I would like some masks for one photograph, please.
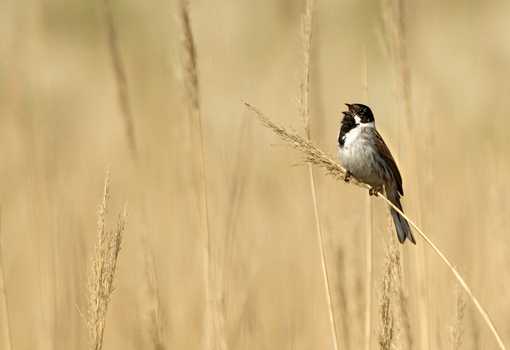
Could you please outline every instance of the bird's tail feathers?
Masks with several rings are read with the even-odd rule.
[[[414,244],[417,244],[412,233],[409,225],[406,219],[401,215],[393,208],[391,208],[391,212],[395,225],[399,241],[399,242],[403,244],[406,238]],[[400,197],[397,192],[396,195],[392,195],[388,194],[388,199],[397,207],[403,212],[401,203],[400,202]]]

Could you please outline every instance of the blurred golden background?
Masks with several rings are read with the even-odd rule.
[[[1,326],[0,349],[6,342],[8,328],[13,349],[87,349],[86,286],[96,232],[96,210],[108,162],[112,172],[108,226],[113,228],[124,203],[134,201],[118,261],[118,269],[105,331],[104,349],[139,349],[152,347],[146,332],[143,252],[141,231],[143,211],[138,186],[143,190],[164,329],[163,343],[167,349],[204,349],[206,307],[201,233],[197,229],[196,187],[189,144],[188,115],[180,65],[182,60],[177,1],[112,1],[111,8],[125,70],[140,164],[140,182],[130,152],[98,2],[92,1],[0,1],[0,170],[1,242],[7,309],[0,305],[0,312],[8,317],[8,327]],[[510,4],[506,1],[413,1],[405,4],[406,31],[418,172],[398,160],[407,143],[400,142],[404,128],[398,118],[394,79],[380,1],[316,1],[311,57],[310,82],[311,138],[335,155],[336,141],[345,102],[364,102],[362,75],[363,51],[367,46],[368,94],[377,125],[397,160],[404,180],[404,210],[455,265],[490,316],[506,345],[510,344],[509,172]],[[196,47],[212,263],[223,289],[221,303],[229,349],[333,349],[307,167],[299,165],[302,154],[289,148],[272,145],[283,143],[257,121],[241,100],[247,100],[281,125],[303,131],[294,99],[299,93],[296,71],[300,69],[300,22],[306,1],[191,0],[189,10]],[[363,349],[367,206],[367,191],[326,177],[323,170],[315,169],[320,217],[323,228],[340,349]],[[455,302],[453,274],[416,233],[417,245],[404,244],[405,281],[409,294],[410,326],[414,349],[447,349]],[[497,348],[497,343],[469,300],[463,327],[463,349]],[[374,199],[374,279],[377,286],[390,234],[383,201]],[[426,275],[417,277],[415,256],[421,249]],[[376,330],[380,321],[374,294],[372,328]]]

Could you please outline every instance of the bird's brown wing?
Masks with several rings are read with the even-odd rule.
[[[393,175],[397,185],[398,192],[403,196],[404,192],[403,193],[402,180],[401,175],[394,159],[389,149],[385,143],[383,139],[376,129],[372,129],[375,137],[375,146],[377,151],[385,161],[390,170],[392,175]]]

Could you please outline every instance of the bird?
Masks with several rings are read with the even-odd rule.
[[[376,129],[374,116],[371,109],[367,106],[359,103],[351,104],[346,104],[349,110],[343,112],[344,115],[338,137],[338,156],[341,164],[346,170],[345,181],[349,182],[351,174],[358,180],[371,186],[369,195],[376,195],[384,189],[387,199],[403,212],[400,199],[403,195],[402,178],[396,163],[389,149]],[[391,207],[391,212],[396,229],[399,242],[403,244],[406,238],[414,244],[417,244],[408,223],[395,209]]]

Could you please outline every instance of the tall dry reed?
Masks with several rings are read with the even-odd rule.
[[[372,297],[373,263],[373,200],[370,196],[367,200],[367,224],[366,249],[365,290],[365,313],[364,336],[365,344],[364,346],[365,350],[370,350],[372,338]],[[368,74],[368,47],[364,46],[362,54],[362,89],[364,102],[369,105]]]
[[[388,50],[391,59],[397,107],[397,126],[399,138],[398,156],[402,159],[405,166],[403,170],[409,169],[408,173],[414,176],[407,177],[409,185],[407,192],[413,192],[411,210],[415,215],[417,224],[421,224],[420,187],[420,172],[418,168],[416,140],[414,122],[414,117],[411,98],[411,76],[407,54],[405,11],[405,4],[403,0],[382,0],[382,13],[384,21]],[[426,292],[429,285],[427,277],[424,248],[419,246],[414,255],[417,268],[415,272],[417,279],[417,294],[419,311],[420,329],[420,342],[426,350],[430,348],[429,319],[429,293]]]
[[[2,326],[1,330],[3,334],[2,338],[5,340],[4,346],[5,350],[12,350],[11,332],[10,327],[8,307],[7,298],[7,294],[5,286],[5,280],[3,258],[2,254],[1,233],[2,223],[1,216],[2,212],[0,207],[0,318]]]
[[[152,349],[157,350],[163,350],[166,348],[165,344],[162,308],[161,308],[158,288],[158,284],[156,279],[155,270],[154,256],[151,243],[148,241],[146,242],[142,242],[143,255],[144,277],[143,275],[144,287],[144,315],[145,323]],[[142,234],[142,240],[150,240],[150,236],[147,234]]]
[[[220,302],[223,298],[221,278],[217,262],[213,261],[211,250],[207,178],[205,168],[205,161],[201,111],[200,112],[199,84],[197,66],[197,54],[190,19],[187,0],[180,0],[179,5],[179,19],[181,38],[183,49],[183,58],[182,62],[184,74],[184,81],[186,96],[189,107],[190,122],[191,126],[189,136],[193,143],[192,147],[193,153],[189,156],[197,158],[196,175],[199,189],[193,197],[199,199],[197,203],[200,223],[199,228],[202,235],[202,245],[204,264],[204,271],[206,295],[206,324],[205,341],[207,349],[214,349],[218,346],[222,350],[227,348],[227,341],[225,335],[225,321],[224,308],[220,307]]]
[[[108,212],[109,189],[110,183],[110,168],[108,167],[104,184],[104,191],[98,206],[97,217],[97,224],[96,241],[92,258],[92,267],[89,273],[87,283],[87,292],[88,313],[87,326],[89,333],[89,349],[94,350],[98,350],[102,349],[106,318],[108,307],[111,300],[111,295],[114,289],[114,279],[116,275],[118,255],[121,248],[122,238],[129,214],[129,209],[127,203],[119,216],[116,229],[108,231],[106,229],[106,220]]]
[[[298,107],[307,137],[310,140],[310,123],[309,100],[310,64],[310,57],[313,23],[313,19],[315,4],[314,0],[307,0],[305,7],[305,12],[302,16],[301,22],[302,38],[302,72],[303,78],[299,80],[300,94],[298,98]],[[323,232],[320,220],[317,198],[316,183],[314,177],[312,164],[309,164],[308,168],[316,226],[318,240],[320,248],[321,261],[330,321],[330,326],[335,350],[339,349],[336,323],[332,300],[330,282],[327,265],[326,254],[324,244]]]
[[[107,45],[114,74],[121,112],[125,125],[125,131],[127,135],[129,148],[132,156],[137,160],[137,151],[136,140],[134,130],[134,124],[133,113],[131,108],[127,82],[127,75],[120,51],[116,32],[110,5],[110,0],[99,0],[99,5],[101,13],[101,20],[104,28],[107,41]]]
[[[154,263],[154,259],[150,236],[149,223],[144,188],[142,184],[142,166],[138,154],[139,152],[135,135],[134,118],[129,95],[127,75],[120,51],[116,31],[110,6],[110,0],[99,0],[102,21],[107,41],[107,48],[109,53],[118,94],[118,100],[125,127],[124,129],[130,154],[134,164],[137,188],[137,193],[141,207],[141,221],[140,234],[141,248],[144,270],[143,282],[144,286],[143,290],[144,310],[147,330],[153,349],[164,349],[163,321],[157,285],[156,270]]]

